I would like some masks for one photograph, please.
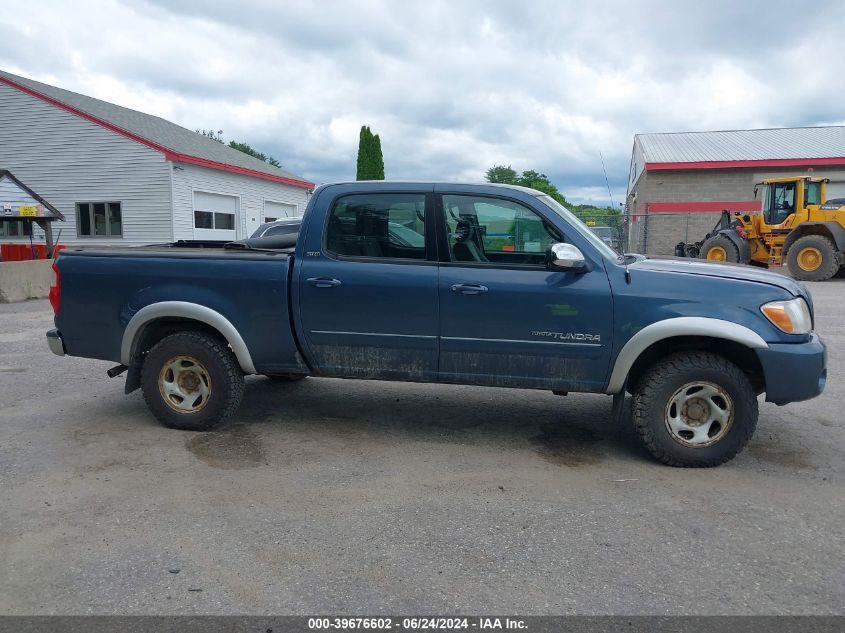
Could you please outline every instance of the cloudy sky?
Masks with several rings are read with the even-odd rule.
[[[223,129],[225,139],[242,140],[279,159],[285,168],[316,182],[354,178],[358,130],[365,123],[381,136],[388,179],[481,180],[488,166],[499,164],[545,172],[573,202],[607,203],[608,195],[600,158],[603,153],[615,202],[622,201],[634,133],[845,123],[841,67],[845,2],[815,2],[811,9],[798,2],[646,1],[611,2],[517,1],[317,1],[251,0],[234,3],[209,0],[161,0],[114,2],[4,0],[0,23],[0,68],[170,119],[190,129]]]

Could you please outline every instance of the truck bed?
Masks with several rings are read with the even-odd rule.
[[[224,248],[219,244],[176,243],[136,247],[90,246],[64,249],[57,262],[60,271],[63,301],[55,323],[63,335],[68,354],[120,362],[123,334],[131,318],[143,308],[154,303],[171,301],[195,304],[214,310],[224,317],[240,332],[252,355],[257,373],[281,373],[307,370],[298,352],[292,333],[289,304],[289,278],[293,259],[291,250],[252,250]]]

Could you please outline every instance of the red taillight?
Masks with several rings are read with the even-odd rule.
[[[54,272],[54,279],[49,291],[49,300],[55,315],[58,315],[60,304],[60,272],[54,260],[54,262],[51,267]]]

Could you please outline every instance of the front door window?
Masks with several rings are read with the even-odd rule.
[[[795,183],[773,183],[771,192],[772,191],[767,221],[770,224],[780,224],[784,222],[788,216],[795,212]]]

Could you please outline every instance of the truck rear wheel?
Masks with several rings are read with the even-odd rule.
[[[835,244],[826,236],[812,234],[798,238],[789,248],[787,259],[787,264],[791,275],[795,278],[802,281],[823,281],[831,278],[839,271],[840,263],[838,254]]]
[[[163,426],[183,430],[204,431],[212,428],[232,415],[237,409],[242,399],[244,388],[244,375],[235,357],[224,341],[205,333],[189,331],[172,334],[158,342],[150,351],[144,360],[141,376],[141,384],[146,404]]]
[[[755,429],[758,416],[758,405],[755,391],[747,376],[736,365],[717,355],[707,352],[692,351],[674,354],[663,359],[649,369],[639,381],[633,393],[632,418],[635,429],[643,445],[655,459],[665,464],[680,467],[713,467],[728,461],[737,455],[746,445]]]
[[[707,260],[737,263],[740,262],[740,255],[739,250],[736,245],[731,239],[724,235],[718,234],[706,240],[702,246],[700,252],[700,257]]]

